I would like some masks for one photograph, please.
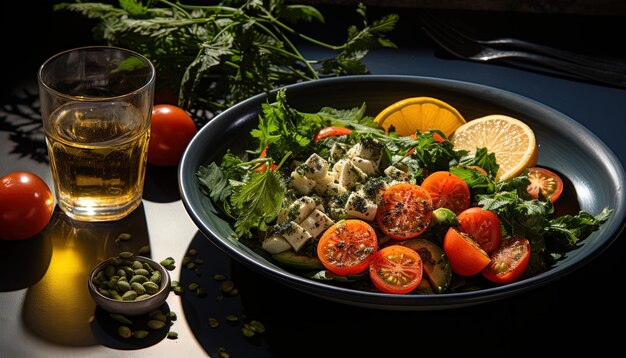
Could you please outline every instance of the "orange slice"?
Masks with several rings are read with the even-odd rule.
[[[496,177],[501,180],[506,180],[519,175],[528,167],[534,166],[537,161],[537,147],[534,133],[530,127],[520,120],[512,117],[500,114],[494,114],[469,121],[455,130],[450,139],[455,149],[468,150],[471,154],[478,148],[486,147],[489,152],[495,153],[496,160],[499,165],[499,170]]]
[[[399,135],[406,136],[413,134],[418,130],[424,132],[430,129],[437,129],[443,132],[446,136],[450,136],[457,128],[466,122],[462,115],[452,106],[447,103],[435,98],[429,97],[414,97],[401,100],[390,105],[380,112],[374,119],[375,122],[379,123],[387,133],[392,126]]]

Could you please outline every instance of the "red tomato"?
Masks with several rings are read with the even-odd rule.
[[[482,272],[483,276],[493,282],[502,284],[512,282],[519,278],[524,272],[530,260],[530,243],[526,238],[517,237],[506,240],[502,245],[491,257],[491,262]]]
[[[378,250],[378,243],[377,236],[373,228],[364,221],[356,219],[348,219],[339,221],[326,230],[321,236],[317,246],[317,253],[320,260],[327,269],[336,274],[341,276],[359,274],[368,268],[373,254]]]
[[[320,140],[327,137],[346,135],[350,135],[352,132],[352,130],[348,128],[337,126],[330,126],[320,129],[320,130],[314,137],[314,141],[316,144]]]
[[[448,257],[452,270],[456,273],[462,276],[469,276],[474,275],[482,271],[491,261],[486,252],[468,235],[451,227],[447,232],[444,238],[443,245],[444,252]]]
[[[457,215],[470,206],[470,193],[468,185],[459,177],[447,171],[439,171],[431,174],[422,182],[421,186],[428,191],[433,201],[433,205],[435,209],[443,207],[450,209]]]
[[[174,166],[178,164],[184,150],[191,139],[197,132],[197,128],[193,120],[187,112],[181,108],[173,105],[165,104],[158,104],[153,107],[151,122],[151,128],[148,152],[148,162],[157,166]]]
[[[46,183],[38,176],[29,172],[14,172],[0,178],[0,238],[7,240],[20,240],[29,238],[34,236],[41,232],[47,225],[51,218],[54,207],[54,199],[52,193]]]
[[[490,254],[498,248],[502,239],[502,231],[501,222],[498,216],[491,211],[483,209],[479,207],[473,207],[461,212],[458,216],[459,224],[459,230],[469,235],[472,239],[478,243],[483,250]]]
[[[420,283],[422,279],[423,269],[423,264],[421,258],[417,252],[405,246],[397,245],[392,245],[383,248],[375,253],[370,263],[369,270],[370,277],[374,285],[380,290],[385,293],[400,294],[408,293],[417,287]]]
[[[416,184],[404,183],[399,183],[389,187],[384,191],[381,204],[378,207],[376,218],[380,229],[388,236],[398,240],[404,240],[417,237],[427,229],[431,219],[433,209],[432,200],[428,192],[423,188]]]
[[[528,193],[535,199],[539,197],[539,191],[541,191],[542,195],[550,199],[553,203],[557,201],[563,190],[563,182],[559,175],[548,169],[539,167],[533,167],[529,168],[528,167],[529,173],[530,184],[527,189]]]

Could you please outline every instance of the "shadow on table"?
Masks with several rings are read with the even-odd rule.
[[[136,252],[142,247],[149,244],[149,239],[143,204],[125,218],[115,222],[97,223],[80,222],[70,219],[57,207],[49,224],[40,235],[32,240],[42,246],[30,246],[16,247],[12,249],[13,260],[19,261],[26,259],[30,261],[37,257],[42,257],[42,262],[26,266],[22,263],[14,266],[16,272],[8,274],[24,281],[17,287],[29,287],[25,297],[22,309],[22,317],[25,327],[32,333],[46,340],[59,344],[73,346],[84,346],[102,343],[90,328],[92,320],[99,318],[94,313],[96,306],[89,294],[87,287],[88,274],[97,263],[122,251]],[[121,233],[131,234],[131,239],[127,241],[116,240]],[[20,278],[20,271],[27,272],[32,270],[34,277]]]
[[[201,263],[192,268],[181,267],[180,285],[186,289],[181,298],[184,314],[195,337],[210,356],[218,356],[220,350],[224,350],[234,357],[335,357],[378,356],[391,357],[428,352],[465,355],[470,352],[492,352],[497,345],[509,345],[523,337],[523,346],[515,349],[531,349],[541,342],[554,342],[551,337],[557,332],[579,332],[600,324],[617,304],[618,295],[603,295],[587,285],[593,280],[600,280],[605,284],[612,279],[607,275],[599,275],[609,263],[603,260],[597,260],[587,268],[548,285],[496,301],[466,307],[428,311],[391,311],[362,308],[333,302],[292,289],[267,278],[232,260],[198,232],[187,248],[197,250],[197,255],[187,254],[187,261]],[[245,338],[241,330],[254,319],[265,325],[266,332]],[[220,288],[226,280],[231,280],[236,290],[235,296],[224,292]],[[189,290],[189,284],[198,284],[205,294]],[[210,318],[220,324],[216,327],[210,326]],[[622,254],[613,252],[608,254],[614,256]]]

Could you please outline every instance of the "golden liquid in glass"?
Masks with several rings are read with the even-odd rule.
[[[58,205],[73,219],[88,221],[106,221],[120,219],[134,210],[141,202],[146,164],[149,135],[149,122],[136,107],[126,102],[114,102],[96,103],[78,102],[63,106],[52,113],[46,132],[46,138]]]

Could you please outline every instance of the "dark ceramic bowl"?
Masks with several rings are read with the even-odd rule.
[[[427,96],[441,99],[455,106],[467,120],[495,113],[506,114],[523,120],[534,130],[539,148],[539,165],[555,168],[566,177],[571,187],[571,210],[579,208],[595,215],[607,206],[615,211],[609,220],[549,270],[536,276],[506,285],[469,292],[428,295],[409,294],[396,295],[361,291],[334,286],[304,278],[288,271],[265,259],[229,235],[233,232],[232,223],[218,213],[210,199],[201,192],[195,173],[201,165],[220,160],[227,149],[239,154],[253,146],[249,132],[257,126],[260,106],[268,100],[266,95],[259,95],[242,102],[217,116],[200,130],[186,149],[179,170],[179,184],[183,202],[189,214],[197,226],[217,247],[242,264],[281,283],[310,294],[331,300],[363,307],[398,310],[420,310],[452,308],[493,301],[547,284],[583,266],[595,258],[613,242],[625,225],[626,211],[626,177],[623,166],[612,151],[592,133],[572,119],[540,103],[513,93],[481,85],[426,77],[365,75],[341,77],[306,82],[286,87],[289,105],[301,111],[317,112],[321,107],[350,108],[366,103],[369,115],[373,116],[390,104],[406,97]],[[272,91],[270,101],[276,95]]]

